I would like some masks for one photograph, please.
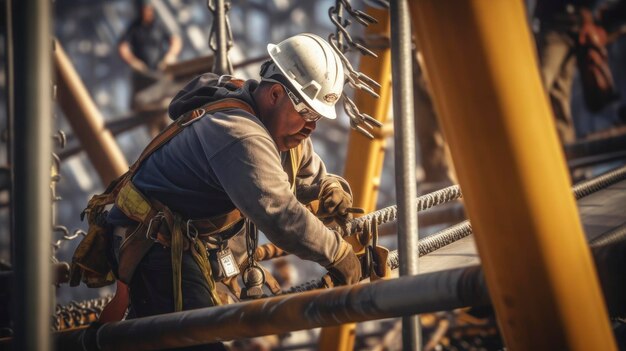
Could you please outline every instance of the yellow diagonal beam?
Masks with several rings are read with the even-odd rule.
[[[542,86],[531,33],[526,22],[525,8],[522,1],[464,0],[452,1],[423,0],[411,2],[413,21],[424,55],[426,68],[431,81],[436,104],[450,147],[486,276],[490,292],[507,348],[513,350],[616,350],[615,343],[589,250],[585,242],[574,198],[570,190],[569,177],[549,105]]]

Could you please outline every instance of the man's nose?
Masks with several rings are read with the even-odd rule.
[[[305,124],[305,128],[310,130],[312,133],[316,128],[316,121],[311,121],[313,122],[306,122]]]

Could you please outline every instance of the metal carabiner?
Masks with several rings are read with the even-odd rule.
[[[195,242],[199,234],[197,229],[191,222],[193,221],[190,219],[186,221],[186,235],[187,237],[192,243]],[[190,233],[191,233],[190,229],[193,228],[194,233],[193,237]]]
[[[192,115],[193,115],[190,120],[187,121],[182,123],[181,124],[182,127],[185,127],[193,123],[206,114],[206,110],[201,108],[192,111]]]
[[[152,228],[154,220],[158,220],[160,226],[160,222],[164,217],[164,216],[163,212],[158,212],[155,216],[150,219],[146,233],[146,238],[153,241],[157,242],[158,227],[154,234],[156,235],[151,235]]]

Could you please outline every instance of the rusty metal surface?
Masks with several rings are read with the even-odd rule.
[[[479,266],[434,273],[325,290],[319,290],[298,294],[288,295],[236,304],[188,311],[105,324],[97,332],[101,350],[145,350],[184,346],[240,338],[283,333],[289,331],[336,325],[344,323],[402,316],[457,308],[470,304],[482,304],[488,301]],[[57,333],[57,348],[65,350],[77,349],[74,341],[79,339],[76,334],[84,331]],[[464,290],[459,284],[473,286]]]

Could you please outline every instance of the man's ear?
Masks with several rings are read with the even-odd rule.
[[[278,100],[283,96],[284,92],[284,90],[280,84],[274,84],[270,87],[269,92],[270,103],[271,102],[273,106],[274,105],[278,104]]]

